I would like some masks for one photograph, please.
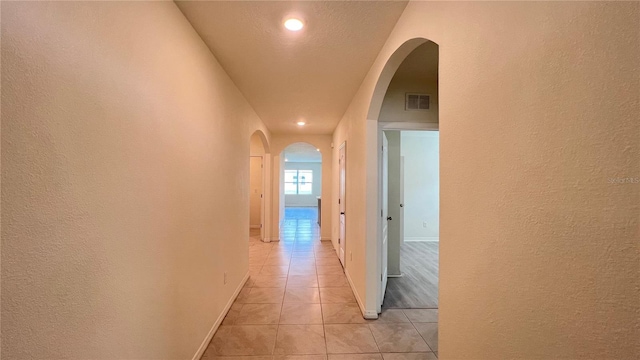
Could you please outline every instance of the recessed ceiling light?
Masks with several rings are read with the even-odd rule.
[[[319,153],[320,149],[319,148],[316,149]]]
[[[284,158],[286,159],[283,161],[288,162],[288,159]]]
[[[299,121],[298,120],[297,125],[302,126],[304,126],[306,124],[305,121]]]
[[[289,18],[291,19],[287,19],[284,23],[285,28],[286,28],[291,31],[297,31],[301,30],[304,26],[303,22],[301,20],[294,18]]]

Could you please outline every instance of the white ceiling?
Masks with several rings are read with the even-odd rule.
[[[259,115],[273,133],[298,133],[329,134],[333,131],[405,7],[407,1],[306,1],[296,2],[274,1],[176,1],[178,6]],[[282,25],[284,19],[290,15],[296,15],[304,20],[306,28],[296,33],[287,31]],[[294,123],[300,119],[307,120],[307,125],[301,129]]]
[[[284,158],[289,162],[322,162],[322,156],[320,152],[313,146],[307,143],[295,143],[290,145],[284,149]]]

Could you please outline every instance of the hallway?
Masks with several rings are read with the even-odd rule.
[[[1,1],[1,145],[0,354],[3,359],[199,360],[206,352],[206,359],[448,359],[637,359],[640,346],[640,290],[638,238],[640,215],[640,32],[640,1],[559,2],[357,1],[173,1]],[[430,144],[417,134],[434,134]],[[429,183],[429,193],[414,190]]]
[[[265,244],[252,237],[250,244],[250,277],[210,344],[202,359],[218,359],[222,356],[242,356],[259,355],[255,359],[272,359],[274,355],[317,355],[308,359],[328,359],[346,359],[437,359],[437,310],[386,310],[378,320],[370,321],[363,318],[331,243],[319,241],[314,211],[291,210],[283,228],[283,241]]]

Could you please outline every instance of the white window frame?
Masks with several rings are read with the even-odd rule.
[[[310,169],[285,169],[285,175],[284,180],[285,188],[285,195],[313,195],[313,181],[314,171]],[[311,181],[306,181],[305,179],[305,184],[311,184],[311,192],[307,193],[300,193],[300,185],[301,185],[299,181],[300,177],[300,172],[307,172],[311,174]],[[296,182],[290,182],[286,181],[286,172],[294,172],[296,173],[294,178]],[[290,192],[286,192],[286,184],[294,184],[296,189],[295,193]]]

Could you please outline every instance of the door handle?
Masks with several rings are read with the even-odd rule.
[[[345,215],[345,212],[340,212],[340,215]]]
[[[388,216],[390,217],[387,217],[387,220],[390,221],[392,220],[392,217]]]

